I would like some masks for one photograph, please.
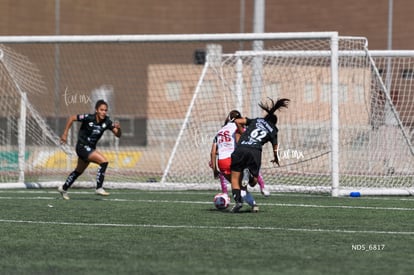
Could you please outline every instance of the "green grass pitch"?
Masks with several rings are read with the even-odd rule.
[[[212,201],[215,191],[164,191],[110,190],[111,196],[103,198],[97,196],[90,189],[74,189],[70,191],[71,200],[65,202],[55,190],[46,189],[34,190],[0,190],[0,274],[209,274],[413,274],[412,261],[414,254],[414,197],[381,197],[335,198],[321,195],[283,194],[273,193],[268,199],[254,192],[256,200],[260,207],[259,213],[251,213],[246,204],[238,214],[215,210]]]

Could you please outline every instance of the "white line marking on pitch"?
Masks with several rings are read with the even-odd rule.
[[[261,203],[260,205],[270,206],[291,207],[316,208],[328,208],[351,209],[374,210],[406,211],[414,211],[414,208],[389,207],[381,207],[359,206],[335,205],[323,205],[301,204],[295,204],[273,203]],[[152,200],[130,199],[100,199],[106,201],[129,202],[134,202],[157,203],[172,203],[195,204],[212,204],[212,202],[200,201],[186,201],[178,200],[180,201],[172,200]],[[0,199],[13,200],[13,199],[28,200],[56,200],[56,197],[0,197]]]
[[[244,226],[240,227],[226,226],[207,226],[185,225],[167,225],[145,224],[119,224],[97,223],[82,223],[74,222],[76,223],[66,222],[54,222],[36,221],[14,220],[6,220],[0,219],[0,222],[5,223],[17,223],[36,224],[59,225],[83,226],[118,227],[157,228],[174,229],[178,228],[189,229],[205,229],[209,230],[211,229],[216,230],[220,229],[241,230],[256,230],[279,231],[308,232],[325,233],[334,233],[361,234],[375,234],[398,235],[414,235],[414,232],[383,231],[361,230],[362,231],[354,230],[324,229],[320,229],[294,228],[272,227],[264,227]]]

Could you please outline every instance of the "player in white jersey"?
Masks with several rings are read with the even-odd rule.
[[[211,150],[210,166],[213,170],[215,178],[219,177],[223,178],[220,180],[221,184],[222,193],[227,193],[227,187],[225,179],[230,180],[231,171],[230,169],[231,159],[231,155],[235,149],[236,144],[240,136],[235,123],[234,124],[234,120],[241,117],[240,112],[236,110],[232,110],[227,117],[223,126],[217,133],[214,138]]]

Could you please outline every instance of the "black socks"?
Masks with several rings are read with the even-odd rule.
[[[67,191],[70,187],[74,182],[82,173],[80,173],[75,170],[68,176],[68,177],[65,182],[63,186],[63,190]]]
[[[240,189],[232,189],[232,193],[234,201],[237,203],[242,203],[242,200],[241,193]]]
[[[102,188],[106,170],[108,165],[108,162],[103,162],[105,163],[101,163],[98,169],[97,175],[96,177],[97,189]],[[68,190],[75,181],[82,173],[80,173],[75,170],[68,176],[63,186],[63,190]]]
[[[105,175],[105,172],[107,168],[108,164],[108,162],[103,162],[105,163],[101,163],[99,168],[98,169],[96,180],[97,184],[97,189],[102,188]]]

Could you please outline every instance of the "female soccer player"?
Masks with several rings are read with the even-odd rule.
[[[240,133],[237,127],[238,126],[234,123],[234,119],[241,118],[240,112],[236,110],[232,110],[227,117],[221,129],[217,133],[214,139],[211,150],[210,166],[213,170],[214,176],[215,178],[220,177],[220,180],[222,193],[228,193],[227,188],[226,180],[230,182],[231,180],[231,172],[230,168],[231,162],[231,156],[240,137]],[[247,192],[247,186],[243,186],[241,193],[241,197],[251,206],[253,211],[257,213],[258,209],[256,203],[251,193]],[[219,158],[218,159],[216,164],[216,157]]]
[[[116,137],[121,138],[121,128],[119,122],[114,122],[106,115],[108,110],[108,104],[103,100],[98,100],[95,105],[95,114],[81,114],[70,116],[68,120],[63,134],[61,137],[61,142],[66,144],[68,132],[74,121],[79,121],[81,124],[78,136],[78,140],[76,146],[76,152],[78,156],[78,161],[75,169],[68,177],[63,185],[58,188],[58,191],[62,194],[63,199],[68,200],[70,199],[67,191],[75,181],[85,170],[91,162],[98,164],[99,166],[97,173],[96,182],[97,186],[95,191],[97,195],[106,196],[110,194],[103,189],[104,176],[109,162],[103,154],[96,150],[97,143],[106,130],[111,130]]]
[[[277,110],[283,107],[287,107],[290,100],[285,98],[282,98],[275,102],[270,98],[271,102],[270,106],[259,102],[259,107],[264,110],[267,114],[264,118],[257,118],[253,119],[245,118],[237,118],[235,121],[239,129],[248,128],[242,133],[235,150],[231,156],[231,178],[232,194],[236,203],[230,212],[239,212],[243,205],[240,188],[240,183],[241,181],[243,186],[245,183],[249,182],[250,173],[253,177],[251,185],[253,186],[257,183],[257,179],[261,165],[262,149],[263,145],[270,141],[273,146],[274,159],[271,161],[279,165],[279,161],[277,153],[278,149],[278,145],[277,136],[278,130],[276,126],[277,122],[277,116],[273,113]],[[243,170],[243,180],[240,181],[240,177]]]
[[[214,138],[211,150],[211,156],[209,164],[212,169],[214,174],[214,178],[219,178],[222,193],[228,193],[226,180],[230,182],[230,176],[231,172],[230,167],[231,159],[231,155],[235,148],[236,144],[239,140],[240,134],[234,121],[234,120],[241,117],[241,113],[237,110],[232,110],[227,116],[223,125]],[[265,183],[261,175],[259,174],[257,181],[259,185],[261,193],[266,197],[270,195],[270,193],[265,187]],[[216,163],[216,156],[218,156],[218,163]]]
[[[225,180],[226,178],[229,182],[230,180],[231,169],[230,171],[231,155],[235,148],[237,142],[240,136],[240,134],[237,129],[237,126],[234,122],[234,120],[241,117],[240,111],[236,110],[232,110],[228,115],[225,120],[224,124],[220,130],[219,130],[214,138],[213,143],[211,148],[210,165],[212,169],[214,174],[214,178],[220,177],[220,180],[222,193],[227,193],[227,186]],[[216,160],[217,156],[218,158],[217,163]]]

